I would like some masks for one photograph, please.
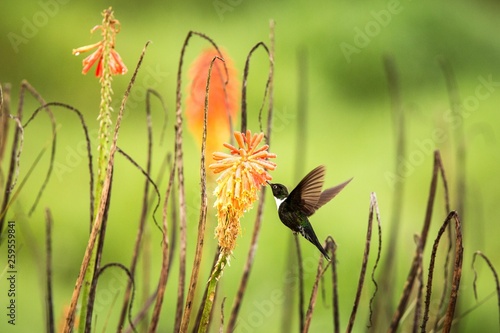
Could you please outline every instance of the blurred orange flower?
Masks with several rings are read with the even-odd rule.
[[[212,154],[225,142],[229,140],[231,129],[231,124],[233,124],[237,113],[238,104],[239,82],[231,59],[223,51],[222,53],[228,72],[229,79],[226,75],[224,64],[220,61],[214,61],[212,69],[209,90],[208,119],[207,122],[207,138],[206,155],[209,163],[214,162],[211,159]],[[207,80],[210,63],[214,57],[219,56],[218,52],[214,48],[205,50],[191,65],[190,73],[191,83],[189,90],[189,94],[186,102],[187,108],[186,112],[187,116],[188,128],[201,147],[204,118],[204,110],[206,87]]]
[[[258,198],[257,194],[262,185],[273,178],[267,171],[276,169],[276,164],[267,159],[276,158],[276,154],[268,152],[268,145],[257,148],[265,135],[261,133],[252,135],[251,131],[247,129],[246,136],[239,132],[233,133],[239,148],[226,143],[223,145],[230,150],[230,154],[219,152],[214,152],[213,157],[216,162],[208,167],[215,173],[221,173],[217,180],[217,186],[214,193],[216,197],[215,207],[217,208],[218,225],[215,232],[221,247],[227,253],[233,250],[236,244],[236,239],[240,231],[239,218],[249,209]]]

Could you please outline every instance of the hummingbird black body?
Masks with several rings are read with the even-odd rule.
[[[326,259],[330,260],[329,256],[319,241],[308,218],[317,210],[336,196],[351,180],[351,179],[334,187],[322,191],[324,180],[326,170],[324,166],[318,166],[306,175],[296,187],[289,193],[287,189],[284,185],[275,183],[269,183],[276,201],[279,217],[283,224],[289,228],[295,233],[299,233],[319,249]]]

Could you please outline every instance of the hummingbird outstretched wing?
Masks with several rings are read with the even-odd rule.
[[[316,207],[320,199],[326,170],[324,166],[320,165],[308,173],[292,191],[287,198],[294,207],[299,207],[303,213],[304,213],[308,216],[312,215],[316,211]]]
[[[307,174],[301,181],[292,191],[287,198],[293,206],[300,207],[301,211],[307,216],[311,216],[315,211],[335,197],[352,179],[352,178],[345,182],[334,187],[329,188],[322,192],[322,190],[326,169],[323,165],[320,165]]]
[[[316,205],[315,206],[315,210],[317,210],[336,196],[352,179],[352,178],[336,186],[329,188],[322,192],[318,201]]]

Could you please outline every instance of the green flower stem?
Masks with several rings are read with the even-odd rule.
[[[214,303],[217,283],[222,276],[224,267],[229,264],[230,252],[228,252],[221,248],[221,252],[219,258],[215,265],[211,276],[208,282],[207,291],[207,296],[204,305],[201,319],[198,331],[198,333],[204,333],[208,331],[209,324],[212,310]]]
[[[112,99],[112,86],[111,88],[112,77],[109,65],[109,60],[114,41],[114,31],[111,25],[114,19],[111,8],[103,12],[104,19],[102,24],[103,36],[102,75],[100,78],[101,90],[100,94],[101,98],[99,115],[97,119],[99,122],[99,129],[98,162],[97,179],[95,191],[95,203],[93,221],[99,209],[101,195],[106,176],[109,157],[109,150],[110,128],[112,123],[111,116],[112,109],[111,105]],[[81,309],[78,332],[83,333],[85,329],[87,313],[87,304],[89,300],[90,289],[95,274],[96,266],[97,246],[94,246],[88,268],[85,275],[81,299]],[[99,243],[100,233],[97,237],[95,244]]]

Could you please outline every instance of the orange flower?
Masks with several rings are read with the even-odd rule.
[[[219,152],[214,152],[213,157],[216,162],[208,167],[215,173],[221,173],[217,180],[217,186],[214,193],[217,199],[214,205],[217,209],[218,225],[215,231],[220,246],[227,252],[232,251],[236,244],[236,239],[240,231],[239,218],[249,209],[258,198],[257,194],[260,187],[273,177],[266,171],[276,169],[276,164],[266,159],[276,157],[276,155],[267,151],[268,145],[257,148],[264,137],[263,133],[252,135],[251,131],[247,130],[246,135],[235,131],[234,136],[239,148],[226,143],[223,145],[230,150],[230,154]]]
[[[234,123],[237,112],[239,87],[237,75],[231,60],[223,51],[222,53],[228,72],[226,75],[224,64],[220,61],[214,61],[212,69],[209,90],[209,97],[207,127],[207,137],[206,156],[210,156],[225,142],[229,140],[231,129],[231,123]],[[188,128],[201,147],[204,118],[204,108],[206,89],[206,85],[210,63],[215,56],[219,56],[218,52],[213,49],[208,49],[199,56],[192,65],[190,70],[191,84],[189,90],[189,94],[186,103],[187,108],[186,112],[187,116]],[[230,76],[226,86],[225,84],[228,78],[227,74]]]
[[[103,40],[97,43],[73,49],[72,54],[77,55],[89,51],[95,48],[97,48],[92,54],[88,56],[82,61],[83,65],[82,73],[86,74],[97,61],[96,71],[95,76],[100,78],[103,74],[103,64],[105,55],[108,54],[107,63],[111,75],[125,74],[127,69],[120,56],[115,50],[115,37],[119,30],[119,21],[113,18],[113,13],[110,9],[103,11],[103,16],[104,16],[102,25],[95,26],[91,31],[91,33],[101,29]],[[107,53],[106,50],[110,50]]]

